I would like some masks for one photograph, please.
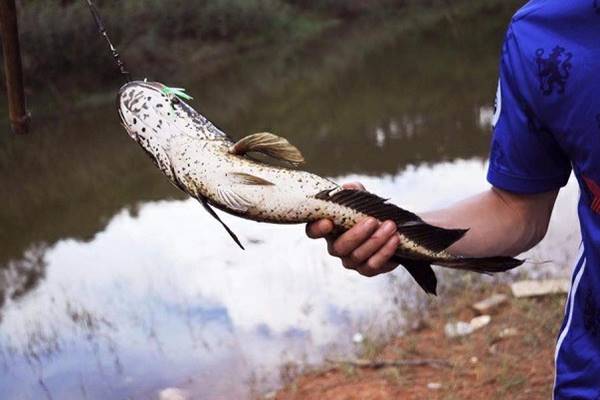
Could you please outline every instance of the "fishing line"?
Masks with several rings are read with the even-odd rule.
[[[98,28],[99,32],[105,39],[109,46],[112,56],[116,63],[119,69],[121,74],[124,75],[127,82],[131,82],[131,74],[127,70],[124,65],[117,50],[111,41],[105,28],[103,21],[97,8],[94,3],[90,0],[86,0],[90,10]]]

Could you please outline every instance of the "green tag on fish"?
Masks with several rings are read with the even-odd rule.
[[[193,97],[184,92],[187,91],[183,88],[174,88],[166,86],[162,90],[164,94],[170,95],[174,95],[182,99],[187,100],[191,100],[194,98]]]

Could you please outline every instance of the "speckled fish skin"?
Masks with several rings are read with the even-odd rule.
[[[172,183],[194,197],[208,199],[210,204],[222,210],[241,217],[262,222],[289,224],[311,222],[325,217],[333,219],[335,224],[348,229],[365,216],[353,210],[317,199],[313,195],[326,190],[335,190],[340,187],[332,181],[307,172],[264,164],[242,156],[232,154],[228,151],[234,143],[229,137],[179,99],[163,93],[161,83],[134,82],[125,86],[119,95],[119,110],[123,124],[128,132],[150,155],[157,165],[170,179]],[[260,177],[273,185],[248,185],[234,175],[239,172]]]
[[[395,256],[426,291],[435,294],[436,277],[430,267],[431,263],[447,267],[489,273],[503,271],[520,265],[522,261],[504,257],[473,259],[453,256],[444,250],[463,235],[466,230],[448,230],[428,225],[417,216],[390,204],[374,195],[355,191],[345,191],[334,182],[308,172],[276,166],[257,161],[244,155],[232,154],[234,141],[160,83],[139,81],[128,83],[120,89],[117,101],[118,109],[123,125],[131,137],[143,148],[153,161],[169,178],[174,185],[199,200],[215,218],[220,219],[207,205],[211,205],[237,216],[261,222],[287,224],[306,223],[325,218],[332,220],[339,232],[349,229],[368,216],[374,216],[381,220],[391,219],[396,222],[401,240]],[[238,244],[242,246],[233,232],[219,220]],[[366,203],[372,202],[372,208],[362,207]]]

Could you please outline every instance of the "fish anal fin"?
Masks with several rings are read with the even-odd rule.
[[[242,244],[235,233],[224,223],[218,215],[210,206],[206,200],[207,199],[199,199],[200,202],[203,206],[213,218],[214,218],[224,227],[227,232],[238,246],[243,250],[245,250],[244,246]]]
[[[241,139],[229,149],[230,153],[238,155],[244,155],[250,152],[258,152],[273,158],[285,161],[293,165],[300,165],[304,163],[304,158],[299,150],[286,139],[271,133],[262,132],[249,135]]]
[[[245,173],[236,173],[238,172],[230,174],[233,176],[237,183],[247,185],[269,186],[273,186],[274,184],[267,180],[257,176]]]
[[[486,274],[491,274],[508,271],[522,265],[525,261],[510,257],[504,256],[499,256],[497,257],[473,258],[456,258],[458,259],[444,261],[442,260],[434,262],[437,265],[454,269],[470,271]]]
[[[437,294],[437,278],[431,266],[428,261],[423,261],[394,257],[392,260],[401,264],[409,273],[412,277],[426,293],[436,296]]]

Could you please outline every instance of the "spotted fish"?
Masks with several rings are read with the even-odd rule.
[[[464,235],[466,230],[435,227],[426,223],[416,215],[388,202],[384,199],[368,192],[345,189],[328,179],[295,168],[304,162],[301,152],[285,139],[270,133],[252,134],[236,142],[188,105],[184,100],[189,98],[182,89],[174,89],[157,82],[136,81],[127,84],[120,89],[117,100],[118,110],[123,125],[132,139],[136,141],[174,185],[199,201],[213,217],[219,221],[239,246],[243,247],[236,235],[222,221],[212,207],[237,216],[261,222],[288,224],[305,223],[325,218],[333,220],[337,236],[370,215],[380,221],[393,220],[396,224],[401,241],[393,258],[405,267],[420,286],[428,293],[436,294],[437,280],[431,264],[457,269],[486,273],[506,271],[521,265],[523,261],[507,257],[473,258],[456,257],[445,250]],[[259,153],[289,164],[284,167],[258,160],[249,153]]]

